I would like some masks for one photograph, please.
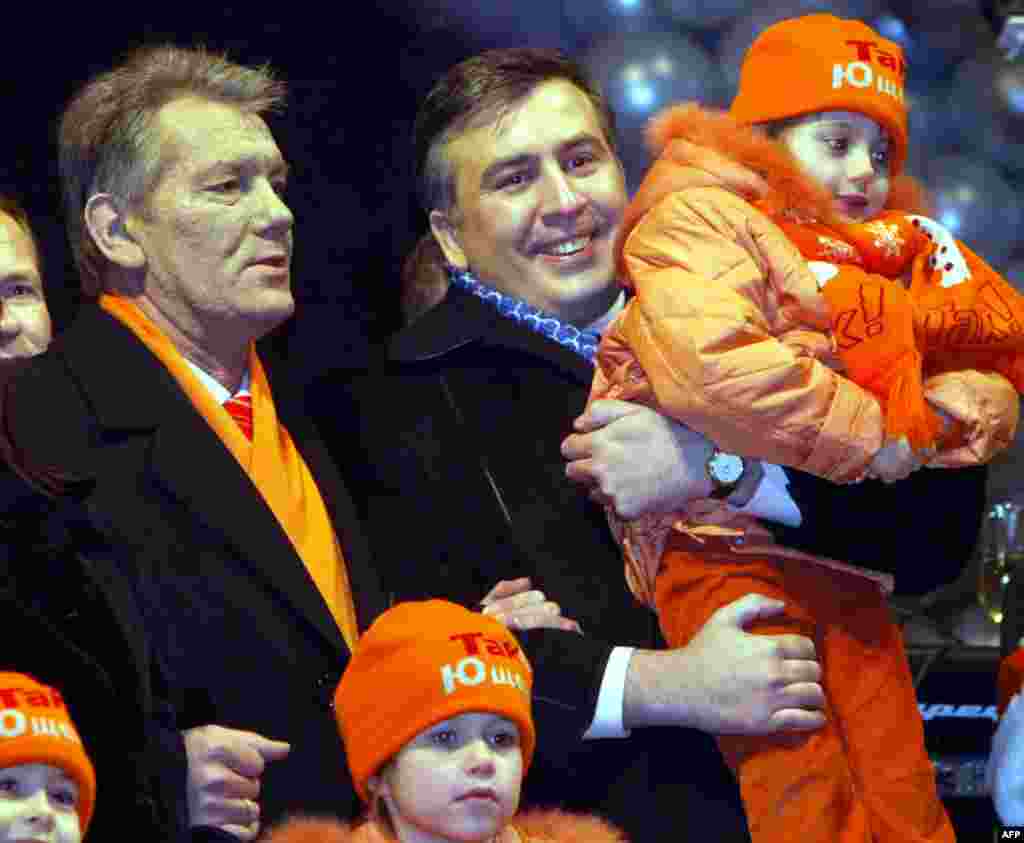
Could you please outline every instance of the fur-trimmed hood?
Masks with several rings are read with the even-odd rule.
[[[758,129],[742,125],[727,113],[704,108],[694,102],[670,107],[651,120],[646,131],[647,144],[656,158],[625,213],[619,241],[620,246],[641,217],[656,203],[670,193],[693,188],[718,187],[731,191],[750,201],[764,201],[771,212],[791,210],[827,223],[835,221],[833,200],[828,190],[805,172],[784,146]],[[892,180],[886,208],[924,214],[929,212],[927,197],[920,184],[906,174]]]
[[[501,843],[628,843],[625,834],[596,816],[574,814],[558,810],[536,810],[517,814],[496,839]],[[260,838],[261,843],[397,843],[394,838],[381,832],[378,826],[368,823],[357,825],[345,824],[335,819],[296,817],[279,825]]]

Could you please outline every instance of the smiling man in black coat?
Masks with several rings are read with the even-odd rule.
[[[705,731],[755,732],[814,728],[822,722],[818,669],[811,641],[793,635],[770,638],[748,634],[743,627],[782,608],[779,603],[752,595],[722,610],[686,649],[665,651],[654,614],[632,600],[602,509],[568,479],[559,445],[584,407],[593,370],[585,351],[594,338],[578,328],[608,321],[621,304],[611,255],[626,197],[622,171],[611,145],[611,114],[572,62],[547,51],[511,50],[483,54],[452,69],[429,95],[417,119],[418,171],[433,233],[458,281],[441,303],[392,340],[380,375],[342,385],[343,372],[331,375],[322,394],[326,431],[333,431],[335,453],[371,526],[371,541],[393,599],[440,596],[495,612],[493,585],[502,580],[498,595],[518,591],[525,611],[511,619],[535,668],[535,710],[539,734],[538,757],[525,786],[528,801],[602,812],[640,843],[712,832],[718,840],[744,840],[748,834],[734,783]],[[646,411],[630,409],[614,429],[650,448],[655,467],[669,448],[682,471],[669,484],[694,497],[712,491],[704,469],[707,441]],[[758,487],[756,469],[733,493],[748,500]],[[580,623],[582,634],[567,629],[566,618]]]
[[[614,245],[627,195],[613,145],[614,120],[601,96],[572,62],[544,50],[498,50],[469,59],[449,71],[429,93],[416,119],[416,171],[435,246],[418,248],[404,275],[404,284],[434,290],[439,272],[429,255],[440,249],[452,283],[445,297],[390,340],[375,375],[354,377],[336,371],[320,385],[324,423],[363,509],[392,599],[443,596],[463,603],[502,615],[519,633],[534,666],[538,757],[526,784],[526,800],[602,812],[620,824],[634,841],[698,838],[743,839],[748,837],[735,786],[707,734],[812,729],[821,722],[822,691],[812,642],[795,637],[766,638],[744,631],[759,618],[780,611],[781,605],[752,594],[719,612],[685,649],[665,651],[653,614],[633,601],[600,503],[611,503],[626,517],[714,493],[770,521],[793,543],[890,571],[916,549],[931,563],[904,582],[904,591],[921,592],[956,576],[971,547],[984,494],[984,472],[920,472],[913,477],[914,502],[875,482],[840,488],[811,477],[741,459],[741,476],[730,483],[707,466],[712,443],[642,407],[599,401],[584,415],[598,333],[620,310],[624,296],[615,279]],[[894,533],[917,506],[942,513],[935,530],[909,532],[889,557],[880,559],[861,518],[889,525]],[[523,614],[499,612],[491,588],[500,580],[499,594],[519,593]],[[567,618],[579,622],[583,635],[568,630]],[[405,289],[404,301],[416,301],[420,291]]]

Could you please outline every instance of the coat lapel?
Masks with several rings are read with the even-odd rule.
[[[410,326],[396,334],[389,344],[388,355],[391,360],[401,362],[428,361],[475,342],[517,351],[545,361],[579,384],[590,384],[594,371],[592,364],[570,349],[502,315],[492,306],[460,288],[452,286],[443,301]]]
[[[341,544],[354,597],[359,630],[365,630],[387,606],[385,591],[372,560],[371,551],[352,499],[339,471],[307,409],[300,393],[300,381],[290,376],[287,368],[261,352],[261,358],[268,376],[279,417],[301,453],[318,487]]]
[[[346,649],[339,630],[293,545],[252,482],[159,361],[120,323],[98,309],[75,328],[75,338],[69,337],[69,364],[81,379],[94,404],[99,421],[106,430],[123,433],[151,431],[152,443],[145,468],[149,481],[189,510],[197,525],[220,537],[234,550],[239,561],[283,599],[337,649]],[[117,360],[117,377],[112,377],[107,361]]]

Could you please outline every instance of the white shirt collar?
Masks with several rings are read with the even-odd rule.
[[[626,295],[625,290],[621,290],[619,294],[608,311],[605,314],[586,326],[584,330],[592,331],[600,335],[604,332],[612,321],[624,308]]]
[[[185,361],[203,386],[212,394],[219,404],[223,404],[232,397],[232,393],[211,375],[186,357]],[[240,387],[233,395],[239,395],[250,392],[250,375],[248,368],[244,372]]]

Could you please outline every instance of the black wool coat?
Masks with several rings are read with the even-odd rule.
[[[350,654],[331,615],[297,553],[253,484],[160,362],[125,327],[97,307],[88,305],[68,331],[15,381],[6,401],[6,431],[25,462],[67,477],[66,493],[83,505],[89,525],[112,551],[103,575],[129,584],[140,618],[135,645],[150,648],[165,668],[176,729],[211,723],[252,731],[293,744],[289,757],[268,765],[262,779],[261,806],[264,825],[296,811],[354,817],[359,809],[331,708],[331,696]],[[277,410],[318,485],[345,555],[361,629],[384,608],[383,592],[346,490],[289,380],[264,356]]]
[[[11,471],[0,471],[0,641],[0,670],[26,673],[61,692],[96,772],[100,788],[89,832],[89,839],[114,840],[128,827],[147,840],[170,843],[187,839],[185,807],[178,781],[184,774],[185,758],[168,739],[174,716],[162,703],[166,691],[163,674],[133,633],[140,622],[127,584],[102,577],[104,549],[81,519],[79,509],[70,503],[52,501],[26,487]]]
[[[517,633],[535,670],[534,713],[538,731],[537,755],[525,782],[525,802],[601,813],[625,829],[633,843],[704,838],[709,828],[722,841],[749,840],[737,789],[711,738],[692,729],[637,728],[628,739],[581,740],[593,716],[600,684],[613,646],[664,647],[654,614],[633,599],[625,584],[622,561],[602,511],[565,477],[560,443],[585,405],[593,368],[573,352],[500,316],[491,306],[454,288],[440,305],[393,339],[386,358],[367,373],[333,372],[316,387],[317,416],[370,529],[371,542],[391,600],[443,597],[473,607],[499,580],[527,576],[583,628],[584,634],[547,630]]]

